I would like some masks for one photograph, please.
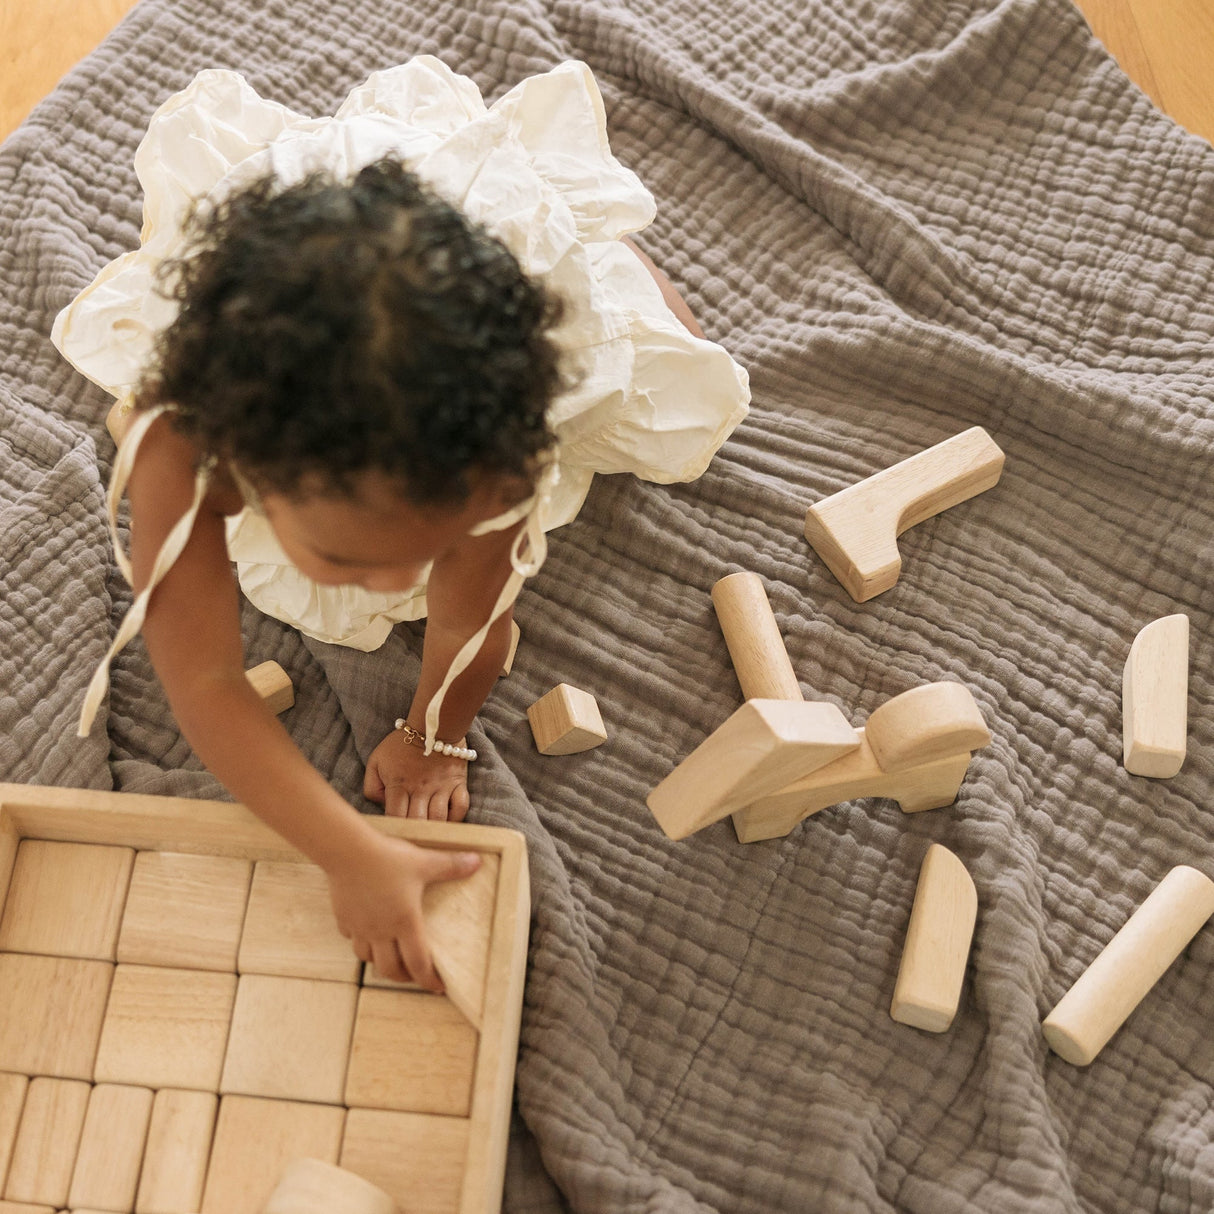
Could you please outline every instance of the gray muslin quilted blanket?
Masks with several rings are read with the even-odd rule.
[[[105,724],[81,743],[72,729],[84,686],[129,601],[103,525],[103,491],[113,452],[102,423],[110,401],[62,362],[48,340],[53,317],[109,260],[138,243],[141,202],[131,158],[152,110],[205,67],[242,70],[261,95],[320,116],[373,71],[428,51],[474,79],[488,98],[567,58],[590,64],[606,98],[613,150],[656,194],[659,218],[639,239],[685,294],[706,330],[751,372],[753,411],[697,483],[664,487],[604,476],[519,601],[523,646],[475,729],[474,820],[521,829],[529,840],[534,912],[505,1208],[513,1212],[1214,1211],[1214,927],[1201,932],[1091,1067],[1075,1068],[1046,1051],[1039,1022],[1170,867],[1185,862],[1214,875],[1214,486],[1214,151],[1155,111],[1101,49],[1066,0],[630,0],[145,0],[0,150],[0,779],[220,797],[176,730],[140,644],[118,661]],[[647,792],[741,702],[708,592],[718,577],[745,568],[762,576],[806,697],[834,701],[855,724],[890,696],[929,680],[957,679],[971,688],[993,732],[952,807],[907,817],[890,800],[858,800],[821,812],[780,840],[740,846],[728,821],[672,844],[644,806]],[[902,579],[879,599],[856,605],[801,537],[812,502],[974,424],[986,427],[1008,457],[997,487],[904,533]],[[298,743],[344,794],[357,799],[364,759],[406,699],[419,665],[421,626],[404,625],[373,655],[311,643],[245,605],[248,662],[277,658],[296,680],[298,704],[284,719]],[[920,863],[933,840],[959,855],[978,887],[977,927],[959,1017],[941,1036],[893,1023],[888,1012]],[[1191,618],[1188,760],[1175,779],[1134,778],[1121,767],[1121,674],[1131,641],[1146,622],[1181,611]],[[535,752],[524,709],[559,681],[595,694],[611,739],[583,755],[548,759]]]

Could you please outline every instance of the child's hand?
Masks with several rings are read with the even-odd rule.
[[[370,800],[383,804],[387,815],[438,820],[462,821],[468,811],[467,760],[434,752],[427,757],[421,748],[408,743],[395,731],[386,737],[372,753],[367,765],[363,792]]]
[[[361,960],[371,963],[381,976],[398,981],[414,981],[426,989],[442,992],[442,982],[434,968],[424,929],[422,895],[427,884],[465,878],[477,870],[481,858],[476,854],[417,847],[406,841],[379,835],[369,847],[361,850],[357,862],[329,872],[330,895],[339,930],[350,939],[354,952]]]

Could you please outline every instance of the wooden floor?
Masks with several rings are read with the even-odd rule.
[[[1214,4],[1209,0],[1077,0],[1092,27],[1135,82],[1165,111],[1188,129],[1214,143]],[[0,0],[0,140],[7,136],[71,66],[91,50],[134,4],[137,0]]]

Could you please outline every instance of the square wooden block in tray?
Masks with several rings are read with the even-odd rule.
[[[284,1167],[296,1157],[318,1158],[357,1173],[384,1190],[409,1214],[489,1214],[500,1209],[526,962],[529,890],[525,842],[518,832],[483,826],[370,818],[377,828],[420,845],[481,852],[483,865],[468,881],[427,890],[427,921],[452,944],[461,977],[459,1001],[384,982],[361,968],[333,921],[323,874],[239,804],[0,783],[0,1211],[104,1210],[120,1214],[259,1214]]]

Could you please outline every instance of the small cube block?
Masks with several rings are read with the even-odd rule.
[[[277,715],[294,706],[295,699],[293,685],[289,676],[277,662],[266,661],[246,671],[246,677],[250,684],[270,710]]]
[[[400,1209],[415,1214],[435,1214],[459,1209],[469,1151],[469,1121],[462,1118],[360,1108],[352,1108],[348,1111],[339,1164],[388,1193]]]
[[[528,717],[538,750],[544,755],[565,755],[582,752],[598,746],[608,739],[596,700],[592,695],[571,685],[562,682],[528,708]]]

